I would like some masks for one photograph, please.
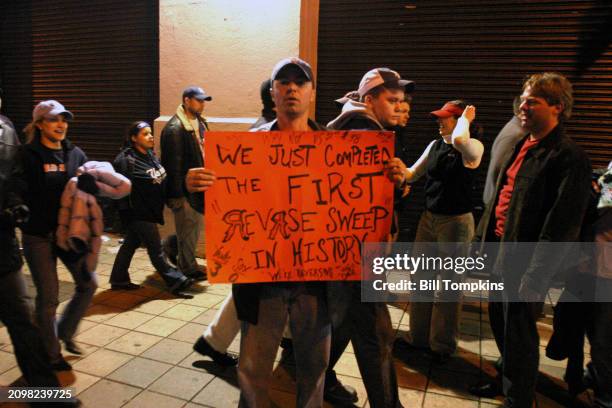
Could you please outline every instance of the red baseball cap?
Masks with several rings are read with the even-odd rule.
[[[447,118],[453,116],[459,116],[463,113],[464,109],[452,103],[445,103],[441,109],[430,112],[430,114],[439,118]]]

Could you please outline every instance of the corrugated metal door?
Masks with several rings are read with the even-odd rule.
[[[487,154],[495,135],[511,117],[513,97],[518,94],[524,77],[533,72],[551,70],[563,73],[573,82],[575,91],[574,115],[567,125],[568,131],[587,152],[595,166],[605,166],[612,158],[612,53],[610,42],[612,35],[612,4],[607,0],[547,1],[543,0],[513,1],[404,0],[320,0],[318,63],[317,117],[323,124],[339,114],[332,100],[355,88],[365,71],[378,66],[389,66],[417,83],[409,127],[413,135],[411,149],[415,161],[428,143],[437,136],[437,126],[427,113],[441,106],[443,102],[459,98],[466,99],[477,105],[477,119],[485,128],[484,140]],[[421,183],[415,186],[411,209],[405,226],[413,232],[424,202]],[[488,157],[486,153],[475,198],[480,197]]]
[[[2,6],[2,24],[1,57],[5,112],[21,127],[28,122],[34,104],[43,99],[57,99],[76,115],[69,131],[69,137],[85,150],[91,159],[113,159],[121,145],[126,127],[134,120],[153,120],[159,115],[158,22],[158,2],[149,0],[120,1],[116,0],[99,0],[88,2],[72,0],[47,1],[34,0],[9,2]]]

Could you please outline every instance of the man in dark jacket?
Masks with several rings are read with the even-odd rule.
[[[486,205],[490,201],[495,199],[494,195],[497,181],[503,165],[511,156],[517,143],[523,139],[528,133],[521,125],[519,116],[520,97],[516,96],[513,102],[513,109],[514,115],[504,126],[497,135],[491,148],[490,159],[487,171],[483,193],[483,203]],[[503,305],[499,300],[500,293],[490,290],[489,295],[488,309],[490,323],[500,355],[503,353],[503,332],[504,328],[503,311]],[[480,382],[470,388],[470,392],[475,395],[482,397],[493,398],[498,395],[502,395],[501,377],[497,376],[493,382]],[[496,369],[501,370],[501,356],[495,364]]]
[[[187,192],[184,187],[184,180],[189,168],[202,168],[204,163],[203,151],[205,132],[209,129],[202,115],[206,101],[213,99],[200,88],[193,86],[185,89],[183,93],[182,104],[178,107],[175,115],[168,121],[161,134],[161,162],[167,173],[166,203],[173,211],[178,242],[178,268],[188,277],[198,280],[204,280],[206,275],[196,262],[196,245],[203,227],[203,217],[194,210],[186,200]]]
[[[347,282],[344,289],[349,295],[347,313],[340,325],[333,328],[332,342],[329,368],[326,377],[326,400],[336,403],[345,403],[357,401],[343,401],[342,387],[332,387],[338,382],[333,368],[351,340],[368,396],[368,401],[372,407],[401,407],[396,376],[392,355],[394,333],[386,303],[369,303],[361,302],[361,289],[360,282]],[[359,101],[348,99],[342,109],[342,113],[328,124],[329,128],[339,130],[391,130],[399,125],[402,118],[402,104],[405,99],[405,93],[413,92],[414,82],[402,79],[398,73],[388,68],[376,68],[368,72],[363,76],[358,89]],[[398,186],[397,198],[402,197],[402,190],[405,186]]]
[[[25,282],[21,270],[23,262],[20,253],[19,245],[15,233],[15,226],[23,223],[29,217],[29,210],[23,203],[21,195],[26,187],[19,182],[17,174],[22,163],[17,157],[19,146],[19,139],[14,129],[0,118],[0,254],[0,319],[6,326],[12,341],[17,361],[25,379],[29,386],[45,387],[58,387],[59,383],[51,368],[50,362],[41,339],[41,334],[31,321],[31,314]]]
[[[499,241],[500,245],[492,275],[504,281],[503,303],[503,384],[506,407],[531,407],[534,400],[539,358],[539,338],[536,322],[555,271],[560,268],[564,258],[559,252],[547,249],[546,243],[578,241],[583,219],[589,198],[591,168],[586,154],[564,133],[563,122],[570,118],[573,101],[571,84],[564,76],[554,73],[533,74],[523,85],[519,116],[521,126],[530,133],[517,144],[511,157],[504,164],[497,180],[494,198],[489,202],[481,220],[478,234],[483,241]],[[527,250],[516,251],[525,247],[512,243],[533,242]]]

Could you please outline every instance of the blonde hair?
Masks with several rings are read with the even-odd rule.
[[[40,129],[35,125],[40,122],[40,120],[38,121],[33,121],[28,124],[24,127],[23,131],[26,136],[26,143],[30,143],[36,138],[40,137],[41,135]]]

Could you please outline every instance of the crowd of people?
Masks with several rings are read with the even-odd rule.
[[[130,280],[129,266],[136,249],[144,244],[153,265],[172,295],[188,297],[188,289],[197,281],[206,280],[206,270],[197,264],[195,250],[204,222],[204,194],[216,182],[215,169],[207,168],[204,152],[208,125],[202,114],[211,96],[198,86],[185,88],[180,105],[161,133],[161,158],[156,158],[151,125],[141,120],[129,125],[123,148],[112,164],[89,161],[85,153],[65,137],[74,115],[56,100],[42,101],[35,106],[23,146],[9,119],[0,116],[0,202],[0,246],[3,256],[0,265],[0,316],[9,331],[25,381],[31,386],[59,386],[54,372],[72,369],[61,353],[60,340],[71,354],[83,353],[72,338],[97,288],[96,265],[102,231],[102,215],[95,196],[115,198],[124,231],[124,238],[110,275],[111,290],[138,290],[141,285]],[[420,219],[413,248],[417,254],[421,245],[435,243],[441,256],[461,256],[454,244],[474,242],[572,242],[587,239],[609,243],[611,236],[612,170],[607,169],[595,180],[587,154],[565,133],[564,123],[570,118],[573,104],[572,85],[563,75],[548,72],[532,74],[524,83],[512,117],[493,144],[483,198],[487,208],[477,225],[473,215],[472,190],[485,153],[481,128],[476,122],[477,108],[463,100],[448,101],[430,115],[439,124],[439,137],[433,138],[415,163],[409,163],[406,131],[415,83],[384,66],[366,72],[356,89],[337,100],[341,113],[326,126],[309,119],[316,84],[310,64],[296,57],[280,60],[260,89],[264,108],[252,131],[388,130],[396,133],[395,157],[384,164],[387,178],[394,188],[393,206],[398,210],[410,199],[411,184],[424,177],[425,209]],[[267,407],[274,360],[280,343],[296,362],[296,404],[300,407],[320,407],[325,400],[337,406],[350,406],[358,401],[355,389],[339,381],[333,368],[351,342],[371,407],[401,407],[393,356],[393,346],[429,355],[436,364],[445,364],[457,348],[462,297],[456,292],[426,290],[410,303],[410,329],[406,336],[396,340],[386,302],[361,302],[361,282],[302,282],[235,284],[208,328],[194,343],[194,350],[223,366],[237,365],[241,407]],[[488,398],[503,394],[505,407],[531,407],[535,398],[540,342],[536,324],[553,278],[540,267],[550,255],[536,249],[516,267],[517,254],[511,245],[501,245],[491,279],[513,283],[501,294],[490,291],[489,314],[491,326],[501,357],[497,365],[499,375],[495,382],[474,385],[469,391]],[[582,365],[566,378],[574,394],[593,387],[596,407],[612,407],[612,340],[610,303],[580,304],[587,316],[575,338],[589,337],[592,358],[584,379]],[[57,259],[66,265],[75,283],[74,293],[58,322],[55,317],[58,305]],[[35,322],[30,317],[16,227],[20,228],[24,256],[36,287]],[[163,244],[156,224],[164,224],[164,205],[172,210],[176,231],[176,253]],[[610,288],[612,268],[603,252],[586,268],[597,277],[597,285]],[[462,280],[463,275],[438,271],[418,278]],[[240,356],[233,355],[226,349],[240,332]],[[402,211],[396,211],[390,237],[397,239],[397,218]]]

